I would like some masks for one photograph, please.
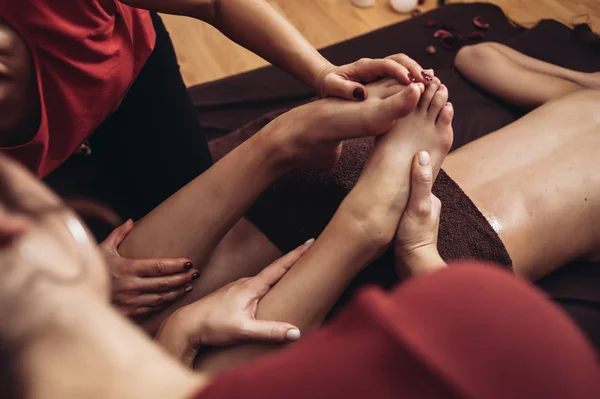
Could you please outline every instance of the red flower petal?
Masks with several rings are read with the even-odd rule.
[[[485,21],[482,17],[478,16],[477,16],[473,18],[473,23],[477,28],[482,30],[486,30],[490,28],[490,24]]]
[[[433,35],[434,38],[444,38],[453,36],[454,35],[450,32],[446,30],[442,29],[438,29]]]

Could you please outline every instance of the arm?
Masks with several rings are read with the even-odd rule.
[[[294,267],[260,302],[256,317],[266,320],[284,320],[297,326],[304,334],[312,328],[319,326],[331,308],[358,272],[385,250],[393,239],[408,196],[411,156],[384,145],[376,145],[356,185],[340,206],[334,217],[313,246],[297,263]],[[230,348],[210,353],[197,360],[196,367],[202,370],[211,372],[249,361],[269,351],[280,349],[280,346],[253,344]]]
[[[168,257],[183,256],[191,259],[194,265],[203,266],[220,240],[244,214],[248,208],[268,186],[289,169],[289,165],[285,161],[286,157],[270,137],[277,133],[270,125],[238,147],[204,173],[176,193],[136,224],[135,228],[125,239],[119,248],[122,255],[130,257]]]
[[[339,296],[358,272],[383,250],[396,233],[395,250],[398,266],[406,267],[414,275],[424,275],[447,267],[437,251],[437,233],[439,229],[440,201],[432,195],[433,176],[431,161],[426,165],[420,165],[416,156],[413,160],[410,179],[410,195],[405,209],[399,205],[408,194],[402,190],[386,190],[385,187],[402,187],[402,177],[409,178],[403,173],[393,173],[403,167],[404,157],[387,151],[385,146],[377,145],[360,179],[314,246],[278,284],[274,286],[261,302],[257,314],[259,318],[270,320],[285,320],[298,326],[304,334],[308,329],[319,325]],[[249,361],[262,354],[278,347],[253,344],[210,354],[197,360],[196,366],[205,371],[213,371]]]
[[[343,98],[363,100],[366,96],[365,88],[359,82],[370,82],[386,76],[394,77],[403,84],[409,84],[411,80],[409,73],[418,81],[425,83],[427,78],[422,75],[423,69],[416,63],[403,55],[399,55],[387,60],[365,60],[342,67],[336,67],[323,57],[290,23],[270,6],[266,1],[258,0],[120,0],[124,3],[137,7],[173,14],[189,16],[211,24],[232,40],[293,75],[316,90],[321,95],[339,96]]]

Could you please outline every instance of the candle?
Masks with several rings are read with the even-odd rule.
[[[357,7],[366,8],[371,7],[375,5],[375,0],[351,0],[352,4]]]

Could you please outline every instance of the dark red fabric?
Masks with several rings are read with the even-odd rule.
[[[34,60],[41,102],[41,123],[37,133],[31,141],[22,145],[2,149],[10,155],[26,164],[29,168],[40,176],[45,176],[66,160],[97,127],[116,109],[151,53],[155,42],[155,34],[149,12],[126,6],[115,0],[66,1],[62,0],[2,0],[0,4],[0,16],[8,22],[27,43]]]
[[[378,289],[369,289],[361,293],[337,320],[284,351],[217,377],[207,389],[197,395],[194,399],[235,398],[457,398],[482,399],[528,398],[600,398],[600,364],[592,347],[568,318],[539,291],[505,271],[484,265],[458,264],[446,270],[407,282],[388,295]]]

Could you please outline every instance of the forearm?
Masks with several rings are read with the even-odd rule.
[[[271,183],[287,171],[282,155],[269,139],[274,132],[268,126],[237,148],[160,205],[140,221],[128,235],[119,248],[122,256],[133,258],[168,257],[188,257],[199,267],[205,263],[220,240],[245,213],[249,207]]]
[[[268,61],[292,74],[309,85],[313,87],[320,72],[327,66],[331,65],[325,58],[321,56],[293,26],[264,0],[121,0],[133,6],[167,13],[190,16],[204,21],[214,26],[231,39],[237,43],[262,57]]]
[[[369,240],[361,223],[343,212],[338,211],[330,223],[313,246],[294,266],[267,294],[259,303],[257,318],[265,320],[273,320],[289,322],[300,328],[305,335],[311,328],[318,327],[340,296],[360,270],[379,254],[380,249]],[[216,349],[197,358],[195,367],[200,370],[211,373],[250,361],[270,351],[281,349],[281,344],[266,344],[255,343],[222,349]]]
[[[235,42],[257,54],[273,64],[290,73],[310,86],[314,86],[319,73],[326,67],[331,65],[291,24],[265,1],[261,0],[221,0],[216,2],[214,18],[208,21]]]

